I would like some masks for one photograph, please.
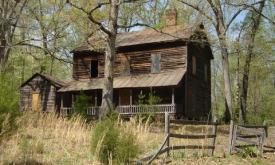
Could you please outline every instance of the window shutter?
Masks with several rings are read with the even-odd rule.
[[[161,69],[161,54],[151,54],[151,73],[159,73]]]

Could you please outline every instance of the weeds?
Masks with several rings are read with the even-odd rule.
[[[244,147],[246,148],[242,149],[242,151],[238,153],[239,156],[243,158],[254,157],[258,157],[260,152],[259,151],[256,147]]]
[[[137,157],[137,154],[138,156],[140,150],[138,144],[137,146],[136,140],[132,132],[127,132],[122,129],[122,127],[120,127],[118,122],[112,118],[109,117],[97,123],[94,129],[92,136],[91,150],[93,154],[98,156],[100,162],[102,162],[105,164],[110,163],[110,161],[116,164],[127,163],[133,158]]]

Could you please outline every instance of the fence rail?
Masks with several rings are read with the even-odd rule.
[[[243,148],[250,147],[257,147],[260,152],[260,154],[263,154],[264,150],[264,143],[265,139],[267,136],[267,126],[253,125],[242,125],[234,124],[234,122],[232,120],[230,123],[229,146],[228,150],[230,154],[234,152],[239,152],[243,150]],[[245,143],[241,145],[239,142]]]
[[[166,136],[164,141],[160,148],[157,151],[150,155],[138,161],[138,164],[143,164],[140,162],[144,161],[148,161],[147,163],[149,164],[160,155],[166,152],[168,157],[170,155],[170,151],[174,150],[187,149],[207,149],[210,151],[210,155],[214,154],[216,138],[217,136],[217,129],[218,123],[214,122],[195,121],[181,120],[170,120],[169,115],[169,113],[165,113],[165,130]],[[202,134],[181,134],[171,133],[170,131],[171,125],[172,123],[185,125],[186,124],[202,125],[211,126],[212,130],[211,134],[206,134],[208,133]],[[198,145],[194,144],[184,145],[171,146],[170,143],[171,138],[190,139],[205,139],[209,138],[212,139],[211,144],[209,145]]]

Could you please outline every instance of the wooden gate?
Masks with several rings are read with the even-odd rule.
[[[228,150],[230,154],[242,151],[244,148],[249,147],[257,147],[261,155],[262,153],[263,155],[264,143],[265,139],[267,136],[267,126],[251,125],[238,125],[231,121],[230,124],[229,144],[229,146]]]
[[[218,123],[216,122],[199,121],[181,120],[170,119],[168,113],[165,113],[165,131],[166,135],[164,140],[160,148],[154,153],[142,159],[141,159],[139,163],[146,161],[149,164],[156,158],[160,155],[167,152],[167,156],[170,156],[170,151],[174,150],[187,149],[201,149],[205,150],[205,149],[209,150],[209,155],[213,155],[214,154],[216,138],[217,134],[217,129]],[[190,125],[202,125],[209,126],[212,128],[210,134],[206,133],[202,134],[179,134],[171,132],[171,124]],[[184,145],[172,146],[170,142],[174,139],[172,138],[185,139],[211,139],[211,144],[207,145],[200,145],[196,144]]]

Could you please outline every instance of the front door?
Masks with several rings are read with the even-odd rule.
[[[130,105],[130,97],[131,93],[129,92],[132,92],[128,89],[120,89],[119,92],[119,105]]]
[[[33,93],[32,96],[32,110],[35,111],[40,111],[40,106],[41,98],[39,93]]]

